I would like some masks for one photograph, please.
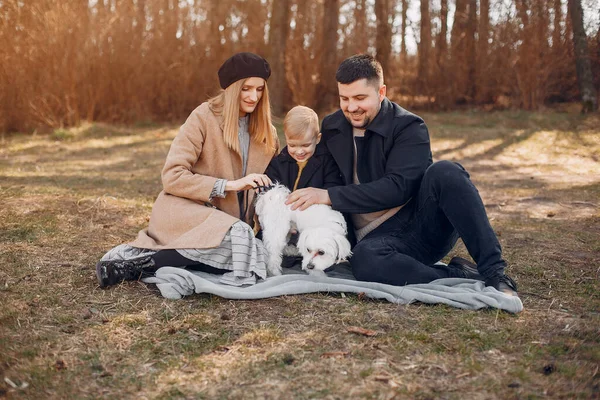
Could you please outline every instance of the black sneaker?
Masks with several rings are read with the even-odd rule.
[[[147,256],[130,260],[123,260],[101,261],[96,265],[96,273],[99,285],[102,289],[125,280],[137,280],[142,277],[151,275],[156,270],[154,262],[151,256]]]
[[[486,286],[492,286],[498,290],[508,295],[518,296],[518,290],[516,282],[506,274],[503,274],[502,276],[486,279]]]
[[[477,265],[461,257],[454,257],[449,261],[448,268],[452,269],[451,273],[452,277],[458,277],[462,278],[479,280],[483,281],[484,280],[483,276],[478,273]]]

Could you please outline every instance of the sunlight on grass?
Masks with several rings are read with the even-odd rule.
[[[478,187],[509,262],[508,272],[518,281],[526,310],[516,316],[489,310],[470,312],[445,306],[398,305],[348,295],[319,294],[283,297],[258,301],[236,301],[198,294],[175,302],[162,299],[155,286],[130,281],[105,290],[98,289],[93,266],[110,247],[133,240],[139,230],[146,226],[154,199],[161,189],[160,172],[177,126],[124,127],[93,123],[47,135],[1,137],[0,155],[0,295],[5,305],[0,311],[0,361],[4,375],[16,383],[28,382],[27,389],[16,389],[0,381],[0,392],[15,398],[241,398],[290,398],[290,393],[299,398],[456,398],[538,397],[547,389],[548,397],[587,398],[594,395],[597,376],[594,372],[600,356],[597,331],[600,303],[597,262],[599,248],[600,140],[598,118],[563,114],[515,112],[492,113],[458,112],[425,115],[430,127],[435,158],[462,162]],[[348,325],[378,331],[377,337],[366,337],[346,332]],[[450,255],[469,256],[461,244]],[[546,377],[542,369],[552,362],[557,368]]]
[[[484,140],[478,141],[468,146],[465,141],[456,141],[461,143],[452,147],[446,146],[446,153],[444,158],[460,160],[466,157],[475,158],[484,154],[491,149],[503,143],[503,139],[492,139],[488,140]],[[435,149],[438,151],[438,147],[436,145]]]
[[[504,213],[524,212],[531,218],[545,219],[550,216],[559,219],[588,218],[600,215],[598,200],[600,193],[600,135],[588,128],[570,131],[531,129],[503,130],[498,127],[488,130],[484,130],[481,138],[474,140],[474,135],[467,139],[457,138],[453,140],[447,130],[440,140],[432,139],[435,159],[448,159],[470,164],[471,177],[481,189],[484,202],[498,206]],[[495,195],[493,199],[488,200],[484,183],[502,187],[502,192]],[[554,200],[540,195],[540,193],[548,190],[554,190],[556,194]],[[495,130],[501,137],[494,139],[485,139]],[[496,219],[497,211],[490,210],[492,220]],[[573,191],[578,193],[573,197]],[[483,174],[478,172],[485,169]],[[514,199],[521,199],[515,203]]]
[[[265,328],[260,328],[247,333],[238,339],[238,343],[249,346],[256,347],[261,347],[268,346],[272,344],[276,343],[282,339],[280,331],[278,329],[269,327],[263,327]]]
[[[107,325],[107,329],[112,329],[123,326],[121,327],[137,328],[142,327],[150,321],[150,317],[147,311],[143,311],[145,312],[134,314],[123,314],[116,317],[112,319],[109,325]]]
[[[552,166],[552,181],[560,180],[561,175],[568,176],[568,182],[575,184],[573,178],[577,179],[578,175],[583,175],[586,179],[582,182],[589,182],[590,178],[600,182],[600,139],[597,134],[583,134],[578,136],[574,134],[565,134],[555,131],[538,131],[533,134],[525,141],[509,146],[498,159],[506,165],[533,166],[542,171]]]

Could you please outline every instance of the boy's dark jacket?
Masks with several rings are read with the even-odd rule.
[[[298,189],[310,187],[325,189],[344,184],[340,172],[340,171],[328,150],[323,146],[317,146],[315,152],[308,160],[302,172],[297,188]],[[286,146],[282,150],[279,155],[273,158],[266,170],[265,173],[273,182],[279,182],[292,190],[298,175],[299,168],[297,162],[290,155]]]

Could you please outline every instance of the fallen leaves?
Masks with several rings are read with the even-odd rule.
[[[65,370],[67,369],[67,365],[66,365],[65,361],[61,360],[57,360],[54,365],[54,368],[59,371],[61,370]]]
[[[321,354],[321,357],[324,358],[343,358],[349,355],[349,352],[345,351],[336,351],[334,352],[326,352]]]
[[[371,378],[376,381],[378,382],[387,383],[390,387],[395,388],[400,387],[399,383],[394,380],[392,376],[386,375],[375,375]]]
[[[367,329],[355,326],[351,326],[347,328],[347,332],[352,333],[358,334],[369,337],[377,336],[377,332],[372,330]]]

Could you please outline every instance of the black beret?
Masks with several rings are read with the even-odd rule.
[[[235,54],[225,61],[218,71],[219,80],[221,88],[225,89],[233,83],[241,79],[253,77],[259,77],[267,80],[271,74],[271,70],[268,62],[260,56],[249,52],[244,52]]]

